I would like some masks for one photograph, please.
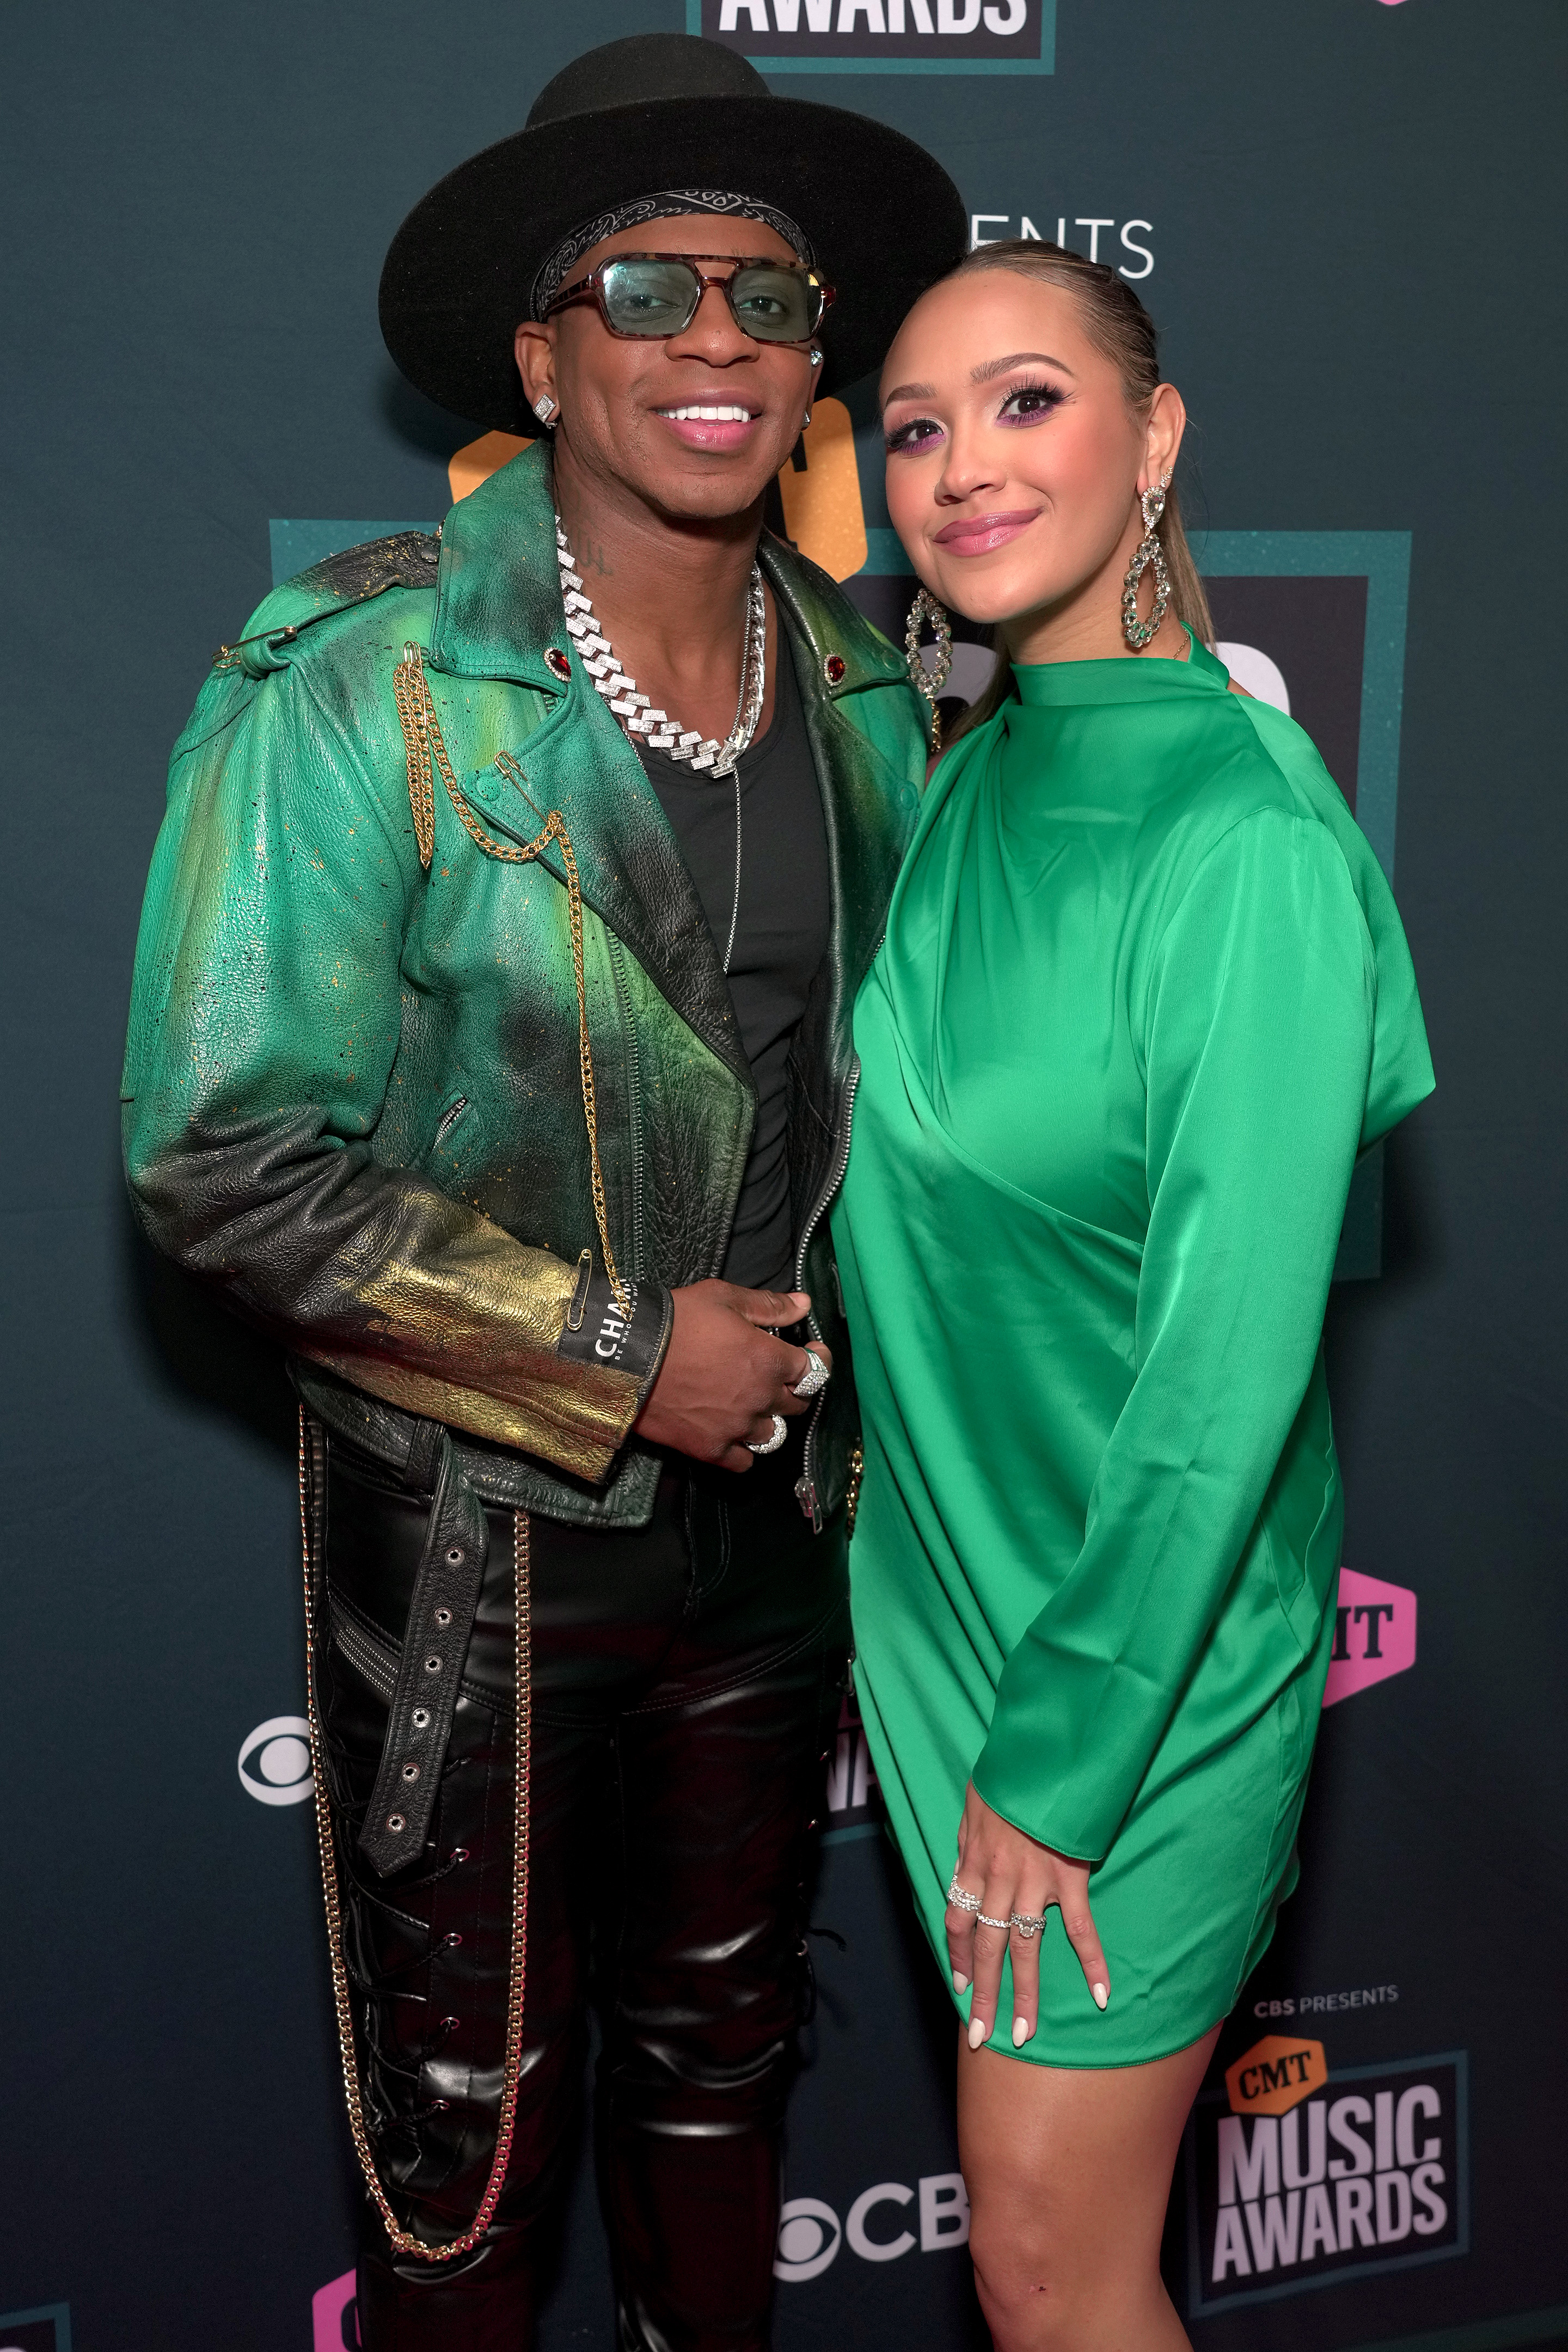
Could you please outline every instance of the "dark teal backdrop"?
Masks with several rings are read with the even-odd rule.
[[[1180,2175],[1166,2250],[1170,2283],[1202,2352],[1461,2352],[1568,2341],[1563,2179],[1563,1824],[1564,840],[1559,635],[1564,14],[1556,0],[1060,1],[1058,8],[943,0],[833,8],[700,0],[704,26],[806,75],[774,86],[875,112],[928,142],[955,173],[983,235],[1057,234],[1123,267],[1152,308],[1196,425],[1188,503],[1225,636],[1272,659],[1393,866],[1427,1008],[1439,1093],[1394,1141],[1330,1317],[1331,1378],[1350,1503],[1338,1657],[1303,1839],[1302,1887],[1226,2033]],[[519,124],[540,85],[587,41],[687,21],[685,0],[605,0],[590,12],[521,0],[138,9],[77,4],[5,12],[5,1964],[0,2352],[307,2352],[350,2343],[351,2162],[335,2081],[309,1805],[300,1804],[300,1646],[289,1400],[271,1355],[146,1255],[121,1200],[115,1096],[134,923],[172,742],[210,658],[269,585],[274,518],[438,516],[450,452],[473,434],[400,384],[374,327],[379,257],[409,204],[452,162]],[[846,1720],[830,1777],[818,1910],[821,2002],[792,2120],[776,2336],[785,2351],[978,2347],[949,2112],[952,2026],[882,1840],[857,1727]],[[1284,2224],[1296,2126],[1235,2119],[1226,2083],[1311,2047],[1314,2103],[1362,2131],[1371,2170],[1322,2184],[1339,2244],[1268,2237],[1268,2193]],[[585,2173],[572,2214],[544,2352],[609,2342],[597,2221]],[[888,619],[903,592],[862,432],[870,564],[850,592]]]

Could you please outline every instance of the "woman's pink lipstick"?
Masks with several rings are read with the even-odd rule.
[[[1037,520],[1041,509],[956,519],[933,536],[933,542],[960,556],[976,556],[990,552],[1008,543]]]

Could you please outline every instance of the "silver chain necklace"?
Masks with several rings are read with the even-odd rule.
[[[703,739],[699,730],[684,730],[661,709],[654,709],[616,656],[596,618],[558,517],[556,541],[566,625],[588,675],[629,736],[643,738],[651,747],[718,780],[732,771],[736,759],[750,746],[762,711],[765,684],[765,608],[762,573],[754,562],[751,572],[745,645],[735,719],[727,740]]]
[[[595,615],[558,515],[555,520],[557,553],[566,625],[585,671],[628,737],[718,780],[730,775],[734,782],[736,837],[734,887],[729,939],[722,960],[722,971],[729,972],[738,921],[742,865],[742,810],[738,759],[752,744],[762,712],[765,691],[766,613],[762,573],[755,561],[751,571],[744,648],[735,719],[723,742],[681,728],[661,709],[654,709],[613,652]]]

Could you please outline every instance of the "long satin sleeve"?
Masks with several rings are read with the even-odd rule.
[[[1343,854],[1323,824],[1268,809],[1241,820],[1209,851],[1180,898],[1151,956],[1136,1031],[1144,1058],[1150,1216],[1138,1286],[1133,1383],[1098,1465],[1079,1556],[1006,1660],[974,1785],[994,1808],[1043,1843],[1084,1860],[1103,1858],[1161,1741],[1241,1558],[1313,1370],[1351,1175],[1367,1119],[1378,1017],[1377,953]]]

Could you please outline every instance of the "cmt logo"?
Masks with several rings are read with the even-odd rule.
[[[352,2269],[316,2291],[312,2297],[312,2352],[359,2352],[361,2341],[358,2326],[356,2273]]]
[[[1225,2092],[1206,2091],[1194,2110],[1186,2137],[1190,2316],[1205,2316],[1244,2304],[1291,2294],[1371,2270],[1402,2268],[1468,2252],[1467,2056],[1459,2051],[1420,2060],[1329,2072],[1321,2043],[1269,2035],[1227,2069]]]
[[[289,1716],[266,1719],[248,1734],[238,1753],[237,1769],[242,1786],[256,1801],[271,1806],[289,1805],[308,1800],[313,1792],[308,1719]]]
[[[1254,2046],[1226,2073],[1226,2085],[1233,2113],[1281,2115],[1294,2106],[1314,2088],[1321,2088],[1328,2078],[1323,2045],[1318,2042],[1294,2042],[1281,2036],[1267,2036]]]
[[[921,2177],[916,2190],[900,2182],[882,2182],[866,2189],[854,2201],[842,2226],[833,2208],[821,2200],[807,2197],[790,2200],[782,2208],[773,2271],[778,2280],[797,2284],[817,2278],[830,2267],[845,2241],[858,2259],[877,2264],[894,2261],[919,2248],[923,2253],[950,2251],[968,2243],[971,2211],[961,2173]],[[917,2208],[919,2234],[902,2223],[901,2209]],[[886,2208],[895,2208],[890,2230]],[[869,2227],[875,2214],[877,2235]]]
[[[806,61],[830,61],[844,70],[906,72],[1050,72],[1054,69],[1055,0],[688,0],[688,29],[737,48],[763,67],[782,71]]]
[[[1417,1599],[1415,1591],[1342,1567],[1340,1572],[1335,1634],[1322,1704],[1325,1708],[1415,1665],[1416,1654]]]

